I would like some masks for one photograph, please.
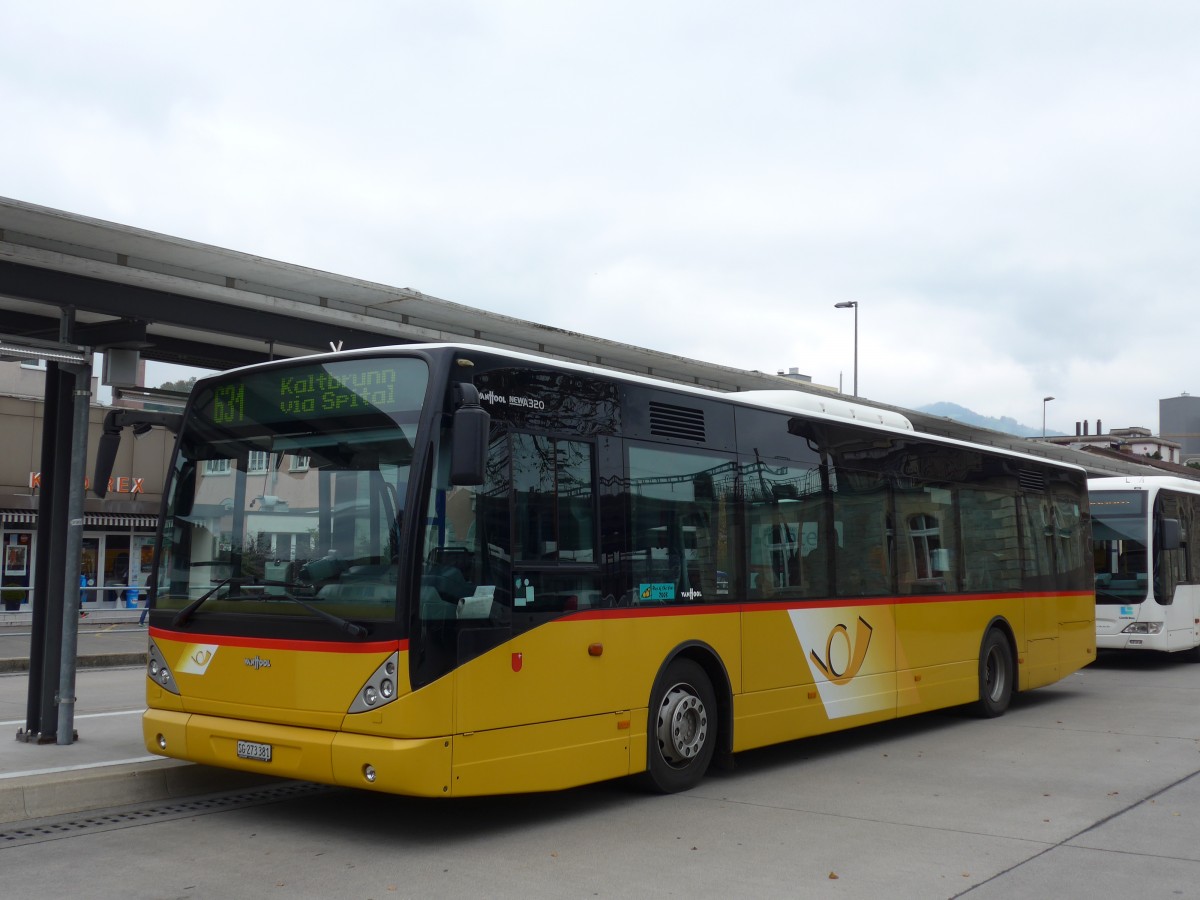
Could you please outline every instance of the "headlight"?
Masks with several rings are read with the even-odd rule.
[[[396,700],[400,686],[397,679],[399,658],[398,652],[394,652],[384,660],[359,689],[348,709],[351,714],[360,713],[370,710],[376,710]]]
[[[1130,634],[1143,634],[1152,635],[1161,633],[1163,626],[1163,622],[1136,622],[1129,625],[1123,629],[1123,633]]]

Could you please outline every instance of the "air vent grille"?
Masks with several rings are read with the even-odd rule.
[[[651,401],[649,405],[650,411],[650,430],[652,435],[701,442],[705,440],[705,429],[704,414],[702,410],[677,406]]]
[[[1043,492],[1046,487],[1046,477],[1044,473],[1022,469],[1018,473],[1018,479],[1019,485],[1022,490],[1029,491]]]

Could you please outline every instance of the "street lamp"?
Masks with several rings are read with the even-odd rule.
[[[853,386],[854,396],[858,398],[858,329],[857,318],[858,301],[845,301],[834,304],[835,308],[852,308],[854,311],[854,369]]]
[[[1050,401],[1052,401],[1056,398],[1052,396],[1047,396],[1043,398],[1043,422],[1042,439],[1045,440],[1046,436],[1046,404]]]

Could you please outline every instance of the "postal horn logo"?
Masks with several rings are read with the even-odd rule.
[[[873,631],[873,627],[860,616],[857,621],[856,634],[852,642],[847,625],[839,623],[830,631],[826,644],[824,659],[819,657],[815,649],[810,651],[810,658],[824,676],[833,684],[844,685],[851,681],[859,672],[866,657]],[[839,671],[839,664],[844,667]]]
[[[206,667],[213,655],[211,650],[204,647],[199,647],[190,656],[191,661],[201,668]]]
[[[216,655],[218,649],[217,645],[209,644],[192,644],[183,648],[178,662],[174,670],[177,674],[182,673],[197,675],[203,675]]]

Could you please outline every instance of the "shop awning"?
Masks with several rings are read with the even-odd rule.
[[[152,515],[123,513],[85,513],[84,527],[123,527],[147,530],[152,530],[156,527],[157,517]],[[0,524],[11,525],[35,525],[37,521],[37,512],[25,510],[0,509]]]
[[[85,513],[85,526],[126,527],[145,529],[155,529],[158,517],[151,515],[125,514],[115,513]]]

